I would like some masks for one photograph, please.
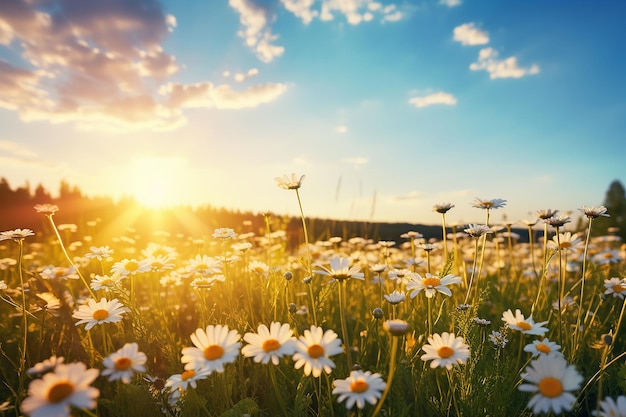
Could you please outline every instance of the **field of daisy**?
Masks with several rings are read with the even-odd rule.
[[[452,202],[432,206],[442,223],[439,239],[426,239],[416,230],[408,230],[390,242],[355,236],[337,236],[322,240],[309,234],[300,195],[303,177],[293,175],[276,178],[302,213],[298,244],[266,214],[263,229],[244,233],[239,225],[224,225],[206,236],[185,236],[174,231],[117,237],[103,242],[97,234],[55,224],[55,216],[63,207],[43,203],[33,207],[42,218],[43,230],[17,229],[0,232],[0,415],[40,417],[87,416],[233,416],[534,416],[626,416],[626,350],[624,318],[626,288],[625,247],[619,236],[594,233],[594,226],[612,214],[603,206],[581,207],[578,212],[584,221],[577,224],[557,210],[536,208],[536,217],[518,225],[528,230],[528,239],[521,239],[509,225],[491,222],[492,212],[506,205],[505,199],[477,199],[470,204],[484,212],[485,223],[449,227],[445,214],[454,209]]]

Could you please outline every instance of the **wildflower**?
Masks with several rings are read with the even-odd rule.
[[[306,376],[311,375],[316,378],[320,376],[323,371],[328,374],[335,368],[335,364],[329,357],[343,352],[341,345],[342,341],[334,331],[329,329],[325,331],[320,327],[313,325],[305,331],[299,338],[296,345],[296,352],[293,356],[295,370],[304,367],[304,373]]]
[[[79,275],[76,271],[76,267],[72,266],[68,267],[69,268],[63,267],[45,266],[40,273],[40,276],[44,279],[79,279]]]
[[[234,230],[230,228],[219,228],[215,229],[212,235],[213,238],[226,241],[224,240],[236,239],[237,236]]]
[[[385,294],[384,297],[387,302],[393,305],[399,304],[400,303],[404,301],[406,297],[404,293],[405,292],[399,292],[395,289],[393,292],[389,294]]]
[[[435,204],[433,207],[433,211],[443,214],[447,213],[451,208],[455,207],[455,205],[451,203],[445,202],[447,203]]]
[[[626,292],[626,279],[622,278],[622,279],[614,277],[604,281],[604,286],[606,289],[603,295],[613,295],[613,297],[618,297],[623,300]]]
[[[249,262],[248,266],[249,270],[257,274],[262,277],[266,277],[269,271],[269,267],[266,263],[259,261],[254,260]]]
[[[64,362],[64,357],[58,357],[54,355],[49,358],[41,362],[37,363],[32,367],[27,370],[27,373],[31,375],[42,374],[54,370],[56,367]]]
[[[186,391],[190,385],[193,389],[197,387],[197,381],[205,379],[211,374],[210,370],[206,368],[198,368],[196,369],[192,369],[186,370],[180,374],[175,374],[171,376],[167,379],[165,383],[165,387],[170,389],[171,392],[176,392],[180,390]]]
[[[570,222],[571,222],[571,218],[568,216],[557,216],[559,217],[554,216],[556,217],[551,217],[543,220],[545,223],[554,227],[561,227]]]
[[[40,379],[33,380],[28,387],[28,397],[22,402],[20,410],[31,417],[69,417],[71,407],[94,409],[96,405],[96,400],[100,394],[99,390],[89,385],[97,378],[99,373],[98,369],[89,369],[81,362],[66,364],[59,364],[54,371],[46,374]]]
[[[50,311],[51,310],[58,310],[61,305],[60,299],[56,297],[53,293],[49,292],[44,292],[40,293],[35,294],[39,299],[43,301],[44,304],[42,308],[44,310]],[[51,314],[56,314],[56,312],[54,313],[51,312]]]
[[[123,383],[128,384],[133,376],[136,372],[145,372],[145,364],[147,360],[146,355],[142,352],[138,351],[138,347],[137,343],[126,343],[122,348],[106,357],[103,361],[105,368],[101,373],[102,376],[109,376],[109,381],[121,380]]]
[[[101,290],[103,289],[108,291],[114,288],[119,284],[122,279],[127,278],[119,274],[113,274],[111,275],[94,275],[90,283],[90,287],[94,290]]]
[[[582,208],[579,208],[579,211],[583,212],[589,219],[593,219],[597,218],[601,216],[606,217],[610,217],[610,216],[607,212],[607,208],[603,206],[595,207],[596,206],[588,207],[587,207],[583,205]]]
[[[145,260],[150,266],[152,271],[158,272],[162,272],[173,269],[175,265],[172,262],[172,258],[166,255],[149,255]]]
[[[376,308],[374,308],[372,312],[373,317],[378,320],[382,319],[384,316],[384,312],[382,308],[378,307]]]
[[[556,216],[559,210],[543,209],[545,210],[537,210],[536,213],[538,218],[544,220],[551,218]]]
[[[409,296],[414,299],[423,289],[427,298],[431,298],[438,292],[451,297],[452,294],[448,286],[455,284],[460,284],[462,281],[460,277],[452,274],[448,274],[442,278],[426,272],[425,278],[416,273],[411,273],[409,281],[406,286],[407,291],[412,291]]]
[[[561,346],[554,342],[550,341],[546,338],[542,340],[536,340],[529,344],[524,347],[524,351],[532,354],[533,357],[544,355],[554,354],[558,356],[562,356],[564,355],[560,352]]]
[[[455,337],[454,333],[443,332],[442,335],[434,334],[428,337],[428,343],[421,348],[426,353],[420,357],[425,362],[431,360],[430,368],[445,367],[449,370],[456,364],[464,364],[470,355],[469,346],[463,342],[463,337]]]
[[[491,321],[477,317],[476,317],[473,319],[476,324],[482,327],[485,327],[491,324]]]
[[[344,379],[338,379],[333,382],[334,388],[332,393],[340,396],[336,399],[340,403],[346,400],[345,408],[350,409],[356,404],[359,409],[364,409],[366,401],[372,405],[377,403],[386,387],[386,383],[383,380],[380,374],[367,371],[363,372],[359,370],[353,370],[348,378]]]
[[[619,254],[619,251],[615,250],[608,250],[603,252],[595,254],[591,259],[591,261],[599,265],[613,264],[621,262],[622,259]]]
[[[86,323],[87,323],[85,330],[89,330],[97,324],[118,322],[122,320],[122,314],[131,311],[125,307],[116,299],[108,301],[103,297],[98,303],[93,299],[89,299],[87,305],[81,305],[78,310],[73,313],[72,317],[80,320],[74,324],[77,326]]]
[[[600,411],[593,411],[593,415],[601,417],[626,417],[626,396],[619,396],[616,401],[610,397],[606,397],[599,405]]]
[[[119,261],[113,264],[111,268],[111,273],[116,274],[116,273],[125,276],[138,273],[150,271],[151,265],[145,260],[138,261],[134,259],[124,259],[121,261]]]
[[[524,373],[522,379],[529,382],[519,386],[520,391],[536,393],[528,402],[528,407],[533,409],[533,413],[547,413],[552,411],[556,414],[571,410],[576,398],[571,392],[580,388],[583,378],[578,372],[574,366],[567,363],[565,359],[560,356],[553,355],[541,355],[527,366]]]
[[[551,249],[566,251],[578,249],[582,249],[584,246],[584,242],[579,233],[565,232],[567,233],[559,233],[558,237],[554,236],[551,240],[547,242],[548,247]]]
[[[406,321],[399,319],[395,319],[391,320],[387,320],[383,325],[384,329],[389,332],[393,336],[402,336],[407,333],[409,329],[409,325]]]
[[[389,248],[393,247],[396,243],[395,241],[378,241],[378,245],[383,248]]]
[[[305,175],[303,175],[298,179],[295,173],[292,173],[291,176],[285,175],[281,177],[276,177],[275,180],[277,183],[278,187],[282,188],[286,190],[296,190],[300,188],[305,177]]]
[[[546,324],[548,321],[537,323],[533,320],[531,315],[527,318],[525,318],[519,309],[516,309],[514,316],[511,310],[511,308],[502,314],[502,319],[511,329],[518,330],[524,334],[537,335],[542,336],[549,330],[542,326]]]
[[[291,355],[295,352],[296,344],[296,340],[293,336],[293,331],[288,324],[282,324],[278,322],[272,322],[269,328],[264,324],[259,325],[257,333],[245,333],[244,340],[250,344],[243,347],[241,353],[247,357],[253,357],[254,362],[266,364],[271,360],[274,365],[278,365],[280,358],[286,355]]]
[[[330,260],[330,268],[326,267],[318,263],[314,265],[322,269],[312,271],[315,273],[328,276],[337,281],[343,281],[350,278],[354,278],[364,280],[364,274],[360,272],[360,267],[356,266],[350,267],[350,258],[337,256],[333,256]]]
[[[34,208],[37,212],[43,214],[47,216],[51,216],[55,214],[59,209],[60,208],[56,205],[52,204],[38,204],[34,206]]]
[[[203,276],[217,273],[221,273],[221,268],[222,264],[221,260],[204,255],[196,255],[196,257],[188,262],[187,270],[190,272],[194,272],[198,273]]]
[[[498,331],[492,331],[489,337],[490,340],[496,347],[503,348],[507,345],[509,341],[506,337],[507,336]]]
[[[478,198],[477,197],[472,205],[472,206],[476,208],[487,209],[496,209],[504,207],[506,204],[507,200],[501,199],[495,199],[487,200]]]
[[[472,224],[468,224],[468,228],[464,229],[464,232],[468,234],[469,236],[473,238],[477,238],[482,237],[482,236],[494,232],[486,225]]]
[[[30,229],[17,229],[10,231],[6,231],[0,232],[0,241],[11,239],[16,242],[21,241],[25,238],[29,236],[34,236],[34,232]]]
[[[2,290],[6,290],[8,287],[4,280],[0,280],[0,291]]]
[[[224,373],[224,364],[234,362],[239,354],[239,350],[241,346],[240,340],[241,336],[236,330],[229,330],[228,326],[216,325],[208,325],[206,330],[199,328],[190,336],[191,340],[195,347],[187,347],[182,349],[182,355],[181,362],[186,364],[185,370],[193,370],[203,367],[212,371]]]

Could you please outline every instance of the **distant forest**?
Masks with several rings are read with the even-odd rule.
[[[208,205],[194,208],[184,206],[159,210],[144,208],[133,197],[125,197],[115,202],[112,197],[91,197],[84,195],[79,188],[61,180],[57,198],[40,184],[33,191],[29,184],[13,189],[5,178],[0,178],[0,231],[28,228],[41,235],[49,230],[45,217],[34,210],[36,204],[50,203],[59,206],[59,212],[54,215],[55,224],[72,224],[78,227],[80,235],[88,235],[94,238],[94,243],[106,244],[109,239],[130,234],[148,237],[155,232],[164,231],[171,234],[196,238],[204,238],[211,235],[216,228],[229,227],[240,233],[253,232],[258,235],[265,234],[266,223],[264,214],[219,208]],[[441,226],[406,223],[372,223],[361,221],[341,221],[329,219],[306,218],[311,241],[322,240],[337,236],[347,239],[357,236],[377,240],[393,240],[401,243],[400,235],[409,231],[417,231],[427,238],[441,238]],[[593,232],[595,236],[609,233],[619,235],[626,241],[626,193],[621,182],[616,180],[609,185],[604,203],[611,217],[594,223]],[[295,246],[303,241],[301,222],[300,218],[282,216],[278,214],[268,214],[271,231],[286,230],[291,245]],[[526,228],[514,228],[524,242],[528,238]],[[582,229],[586,224],[578,224],[577,228]]]

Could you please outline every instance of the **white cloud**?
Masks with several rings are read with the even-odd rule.
[[[481,45],[489,43],[489,37],[487,32],[481,30],[475,27],[474,23],[467,23],[456,27],[453,32],[454,36],[454,40],[459,42],[464,45]]]
[[[335,130],[336,132],[341,133],[346,133],[348,131],[348,127],[344,125],[340,125],[335,128]]]
[[[245,73],[236,73],[234,76],[235,81],[241,83],[259,74],[259,70],[256,68],[252,68]]]
[[[457,100],[455,96],[451,94],[443,92],[438,92],[424,96],[419,96],[413,97],[409,99],[409,103],[413,105],[418,108],[428,107],[428,106],[440,104],[453,106],[457,104]]]
[[[318,11],[311,10],[315,0],[281,0],[285,8],[296,16],[302,19],[303,23],[308,24],[316,17],[319,15]]]
[[[394,200],[414,200],[422,198],[422,193],[414,190],[403,195],[395,196]]]
[[[439,0],[439,4],[444,5],[451,8],[454,7],[461,5],[462,1],[460,0]]]
[[[502,60],[498,60],[498,53],[492,48],[483,48],[479,53],[478,61],[470,65],[470,69],[474,71],[484,70],[489,73],[491,79],[502,78],[520,78],[529,75],[539,74],[540,68],[534,64],[531,66],[526,68],[518,67],[517,58],[513,56]]]
[[[404,13],[398,10],[393,3],[382,8],[382,4],[373,0],[323,0],[320,15],[322,21],[334,20],[334,14],[338,14],[343,15],[348,23],[352,25],[357,25],[363,22],[373,21],[375,12],[381,19],[381,21],[398,21],[404,17]]]
[[[243,38],[247,46],[255,51],[256,55],[262,62],[267,63],[271,62],[275,58],[281,56],[284,52],[284,47],[278,46],[272,44],[278,37],[272,34],[270,26],[270,21],[274,18],[270,11],[256,0],[229,0],[229,5],[240,14],[240,22],[244,28],[238,32],[239,36]]]

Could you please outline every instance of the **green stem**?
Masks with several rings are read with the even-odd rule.
[[[562,252],[560,242],[560,237],[559,228],[557,225],[556,230],[557,245],[559,268],[559,274],[557,284],[558,301],[559,317],[559,325],[558,329],[559,341],[562,347],[563,346],[562,329],[563,320],[562,307],[562,295],[564,285],[563,280],[562,256]]]
[[[272,384],[276,396],[280,407],[282,412],[285,417],[290,417],[286,407],[282,393],[282,391],[278,385],[276,377],[275,366],[270,364],[269,367],[269,371]]]
[[[397,353],[398,342],[399,336],[392,336],[391,351],[389,368],[389,372],[385,388],[371,416],[371,417],[375,417],[379,413],[386,398],[390,390],[392,383],[395,371],[395,365]]]
[[[471,291],[474,277],[475,276],[477,260],[478,252],[478,238],[476,238],[475,241],[474,259],[472,267],[472,272],[468,286],[467,293],[465,298],[464,303],[467,304]]]
[[[446,224],[445,217],[445,213],[442,213],[442,235],[443,239],[444,257],[444,262],[447,262],[448,258],[447,239]]]
[[[350,341],[347,329],[347,324],[345,318],[345,308],[346,280],[344,279],[339,282],[339,292],[338,290],[339,302],[340,318],[341,324],[342,334],[344,342],[347,360],[348,370],[352,369],[351,347],[352,345]]]
[[[305,218],[302,206],[301,200],[298,189],[295,189],[296,194],[302,222],[303,230],[307,255],[307,272],[309,277],[312,278],[312,259],[309,244],[308,232]],[[310,288],[314,324],[317,325],[317,320],[316,311],[312,289]]]
[[[579,301],[579,305],[583,306],[584,288],[586,277],[586,267],[587,255],[590,238],[591,229],[592,225],[592,218],[590,217],[587,231],[584,250],[583,255],[582,272],[581,281],[581,287]],[[580,341],[581,335],[580,326],[582,314],[582,308],[579,308],[577,318],[575,332],[575,337],[574,350],[577,350]]]

